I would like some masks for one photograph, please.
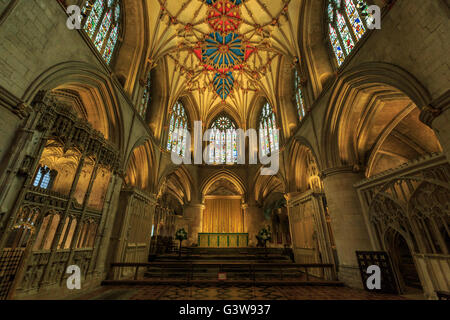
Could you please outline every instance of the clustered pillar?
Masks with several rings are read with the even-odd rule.
[[[188,220],[189,230],[187,230],[188,234],[188,239],[187,243],[191,246],[198,243],[198,234],[202,232],[203,213],[205,209],[205,204],[192,204],[185,207],[184,212],[184,217]]]
[[[362,172],[355,172],[352,167],[347,167],[325,170],[323,174],[324,188],[331,218],[331,223],[337,250],[339,263],[338,265],[339,279],[351,287],[362,288],[361,277],[358,266],[356,255],[356,251],[372,250],[371,244],[357,192],[353,185],[365,178]]]

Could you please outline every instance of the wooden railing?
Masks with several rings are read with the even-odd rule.
[[[318,279],[308,272],[312,269],[322,269],[323,271],[326,269],[330,270],[331,279],[323,279],[326,281],[338,281],[334,266],[333,264],[297,264],[275,263],[210,263],[194,262],[184,263],[168,262],[166,263],[112,263],[106,280],[121,280],[119,279],[115,279],[115,274],[122,274],[119,272],[114,272],[119,268],[134,268],[134,276],[132,280],[136,281],[140,280],[139,278],[140,270],[151,267],[160,269],[160,279],[164,279],[164,275],[176,270],[181,271],[186,274],[186,278],[184,280],[177,277],[176,279],[180,281],[184,281],[188,282],[193,281],[193,276],[196,269],[214,268],[219,272],[230,272],[248,274],[251,281],[256,281],[256,277],[257,273],[269,269],[273,272],[277,271],[282,279],[284,273],[294,270],[305,274],[306,281],[310,281],[312,277]],[[127,279],[128,281],[132,279]]]

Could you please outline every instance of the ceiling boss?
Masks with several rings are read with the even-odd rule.
[[[242,20],[239,10],[239,6],[244,2],[241,0],[205,0],[210,7],[207,20],[212,32],[206,36],[205,43],[202,48],[201,53],[197,52],[199,59],[205,64],[205,68],[215,71],[213,86],[217,93],[224,101],[232,91],[234,87],[235,78],[232,71],[238,69],[242,68],[243,64],[252,52],[252,47],[244,45],[243,36],[237,32]]]
[[[274,28],[279,28],[280,16],[287,16],[287,10],[290,0],[279,1],[274,4],[259,0],[192,0],[182,3],[159,0],[161,5],[161,19],[167,15],[169,24],[177,28],[178,45],[174,54],[169,54],[170,58],[174,60],[179,70],[183,70],[182,74],[190,76],[186,85],[189,90],[210,91],[215,93],[223,102],[238,90],[245,92],[258,90],[258,81],[266,75],[267,67],[276,56],[280,55],[272,46],[270,39]],[[196,59],[194,63],[182,54],[187,51],[191,53]]]

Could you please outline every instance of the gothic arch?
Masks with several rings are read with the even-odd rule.
[[[153,134],[158,141],[163,135],[163,129],[166,124],[164,121],[167,121],[166,112],[168,103],[168,95],[166,71],[164,64],[160,64],[156,66],[153,66],[152,73],[151,103],[148,107],[146,120]]]
[[[141,70],[145,69],[145,59],[144,52],[146,45],[146,41],[148,37],[147,30],[148,30],[146,18],[148,16],[146,8],[142,1],[128,0],[122,0],[123,21],[122,22],[123,28],[118,50],[114,64],[114,71],[118,78],[122,78],[126,80],[123,84],[124,90],[132,96],[134,92],[138,92],[139,85],[139,81]]]
[[[396,236],[400,236],[404,239],[408,246],[411,252],[416,252],[417,248],[414,243],[411,239],[409,235],[402,230],[394,227],[388,227],[384,233],[383,240],[382,238],[382,243],[383,249],[387,251],[387,252],[391,252],[391,249]]]
[[[214,120],[221,114],[225,114],[236,124],[236,128],[240,128],[243,129],[242,120],[235,108],[233,108],[228,104],[220,104],[220,105],[216,107],[210,112],[209,113],[205,123],[205,128],[209,128]]]
[[[359,154],[357,136],[353,135],[352,130],[359,130],[358,134],[364,135],[363,130],[367,130],[367,124],[374,119],[375,114],[380,110],[379,103],[384,100],[388,101],[401,100],[405,103],[403,108],[408,109],[406,102],[412,103],[420,109],[426,107],[431,100],[429,92],[411,75],[399,67],[384,63],[365,63],[342,74],[337,80],[332,88],[327,110],[324,117],[321,145],[322,151],[327,157],[325,167],[360,164],[365,165],[369,156],[365,154]],[[357,126],[351,123],[351,115],[357,113],[361,115],[361,122]],[[392,118],[400,112],[402,108],[392,113]],[[385,119],[390,122],[393,119]]]
[[[94,108],[90,110],[85,110],[87,116],[87,120],[98,130],[104,134],[107,138],[118,146],[119,150],[123,150],[125,142],[124,139],[124,134],[123,110],[121,110],[117,92],[108,75],[97,69],[92,65],[82,62],[67,62],[55,65],[44,72],[33,81],[25,92],[22,98],[26,103],[31,103],[35,95],[42,90],[68,89],[78,92],[82,88],[84,94],[90,95],[91,99],[90,105]]]
[[[286,193],[286,183],[282,176],[279,174],[277,175],[271,175],[267,176],[259,175],[256,178],[254,182],[254,191],[255,201],[262,204],[265,200],[267,198],[274,194],[278,194],[278,195]]]
[[[279,119],[275,108],[270,102],[264,95],[258,95],[260,96],[255,96],[251,104],[251,107],[249,111],[249,116],[247,122],[247,129],[251,128],[257,130],[259,126],[259,120],[261,112],[262,109],[266,101],[270,103],[274,111],[277,117],[277,124],[279,120]]]
[[[326,1],[304,0],[301,12],[304,18],[299,30],[299,44],[301,55],[301,70],[303,74],[307,74],[312,92],[315,99],[319,96],[327,82],[334,76],[334,74],[327,46],[323,34],[324,22],[324,16]]]
[[[185,204],[191,202],[195,189],[193,182],[192,176],[184,165],[179,166],[171,166],[167,168],[164,173],[159,180],[157,188],[158,192],[158,199],[162,196],[163,192],[166,191],[172,194],[179,200],[181,204]]]
[[[243,197],[245,198],[247,194],[247,189],[242,179],[232,172],[228,170],[220,170],[207,178],[207,179],[202,182],[200,186],[200,194],[203,196],[201,197],[205,196],[209,188],[218,180],[222,179],[226,179],[232,183]]]
[[[146,140],[143,144],[137,144],[128,158],[124,167],[126,168],[126,176],[125,178],[126,184],[136,187],[144,191],[154,192],[155,182],[154,180],[156,176],[157,170],[156,158],[154,149],[150,140]]]
[[[309,178],[308,173],[308,169],[314,169],[316,180],[320,180],[319,176],[322,169],[315,152],[310,143],[306,139],[302,138],[303,139],[295,139],[290,146],[288,152],[289,156],[288,157],[288,180],[289,190],[292,192],[304,192],[308,190],[312,181],[308,181]],[[312,161],[314,168],[310,167],[308,161]]]
[[[308,83],[306,75],[308,74],[302,66],[302,62],[297,63],[284,59],[282,68],[279,79],[280,84],[279,87],[279,115],[280,119],[279,122],[281,125],[280,132],[281,130],[286,140],[294,134],[302,121],[299,116],[296,103],[296,95],[297,91],[295,79],[295,70],[302,80],[302,91],[304,98],[306,98],[305,92],[307,92],[306,84]],[[309,102],[305,99],[304,99],[305,106],[310,106]]]

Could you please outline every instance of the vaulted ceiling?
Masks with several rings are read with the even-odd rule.
[[[300,56],[298,46],[298,35],[301,0],[148,0],[149,26],[149,44],[148,61],[154,66],[162,64],[166,66],[167,94],[170,98],[169,104],[173,104],[180,95],[189,93],[202,120],[207,119],[209,114],[217,108],[225,105],[229,108],[233,108],[245,124],[249,116],[249,112],[256,97],[260,95],[267,97],[273,104],[277,103],[277,96],[281,66],[283,62],[293,63]]]

